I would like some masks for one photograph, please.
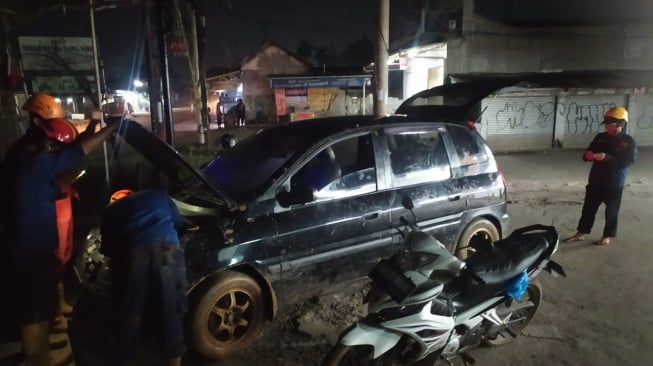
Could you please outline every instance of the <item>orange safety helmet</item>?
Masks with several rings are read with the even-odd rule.
[[[68,144],[72,143],[78,136],[78,132],[74,125],[68,121],[59,117],[54,119],[47,119],[42,122],[40,126],[46,136],[47,137]]]
[[[126,196],[130,195],[134,193],[132,190],[128,189],[122,189],[113,193],[110,198],[110,203],[112,203]]]
[[[42,93],[36,93],[28,98],[22,107],[22,109],[30,113],[35,114],[44,119],[63,118],[64,116],[63,110],[60,104],[56,102],[55,98],[48,94]]]
[[[616,106],[618,107],[613,107],[611,108],[605,113],[604,118],[605,120],[612,119],[617,120],[621,120],[625,123],[629,122],[628,121],[628,113],[627,111],[624,107],[620,106]]]

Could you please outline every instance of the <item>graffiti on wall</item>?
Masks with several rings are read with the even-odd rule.
[[[653,103],[647,103],[644,107],[641,115],[637,120],[637,127],[640,129],[653,129]]]
[[[613,103],[604,103],[582,104],[574,102],[568,104],[562,103],[558,103],[558,113],[559,121],[565,124],[565,134],[595,134],[602,131],[602,127],[603,117],[606,111],[616,105]]]
[[[550,100],[520,98],[510,102],[506,102],[503,106],[499,107],[494,115],[487,115],[488,126],[496,126],[498,131],[504,130],[527,129],[545,129],[552,128],[554,122],[560,126],[565,125],[565,134],[595,134],[602,131],[603,116],[607,110],[616,105],[612,103],[596,102],[598,103],[560,102],[556,104]],[[641,120],[644,128],[653,128],[653,103],[648,114],[644,113]]]
[[[542,102],[531,100],[524,100],[520,99],[512,102],[506,102],[504,106],[500,107],[494,116],[488,116],[489,122],[497,125],[499,130],[512,129],[546,128],[553,122],[554,104],[552,101]]]

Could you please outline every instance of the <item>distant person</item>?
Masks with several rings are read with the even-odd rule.
[[[219,128],[220,128],[223,122],[222,120],[223,118],[223,114],[221,108],[221,104],[219,100],[216,105],[216,112],[215,110],[216,116],[216,123],[218,127]]]
[[[71,360],[71,353],[49,352],[50,319],[55,315],[57,287],[59,279],[57,262],[55,252],[59,245],[55,201],[61,191],[56,181],[60,175],[78,166],[89,153],[97,149],[116,129],[117,125],[108,126],[95,133],[95,128],[101,116],[101,111],[95,111],[88,128],[89,132],[77,138],[77,131],[71,123],[63,119],[63,110],[53,97],[47,94],[38,93],[31,96],[22,107],[29,113],[30,125],[25,134],[9,148],[3,162],[2,201],[3,220],[5,225],[4,236],[7,243],[19,313],[15,314],[21,322],[21,346],[27,365],[41,365],[64,364]]]
[[[112,311],[116,343],[113,355],[115,365],[131,365],[135,362],[141,330],[142,319],[147,313],[156,316],[156,324],[160,324],[161,351],[167,365],[174,366],[181,365],[181,357],[186,351],[183,322],[184,315],[187,310],[187,300],[186,295],[187,285],[184,254],[179,241],[178,232],[185,224],[175,205],[165,192],[157,190],[145,190],[135,193],[128,190],[121,190],[112,195],[110,202],[103,212],[101,224],[102,245],[101,252],[110,258],[109,265],[112,282]],[[154,308],[150,307],[146,308],[146,304],[157,304]]]
[[[597,135],[583,154],[583,160],[593,162],[589,175],[581,217],[578,224],[576,234],[564,240],[567,241],[581,241],[585,239],[585,235],[590,233],[594,223],[596,214],[600,205],[605,203],[605,223],[602,238],[594,244],[604,246],[610,244],[610,239],[616,237],[619,211],[628,168],[634,163],[637,155],[637,146],[632,137],[621,131],[628,121],[628,111],[623,107],[615,107],[608,110],[604,116],[604,132]]]
[[[238,126],[245,126],[246,113],[246,109],[242,99],[238,99],[238,101],[235,108],[236,111],[237,123]]]

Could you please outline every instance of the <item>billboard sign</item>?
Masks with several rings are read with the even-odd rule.
[[[87,90],[80,84],[78,79],[72,76],[54,76],[50,77],[38,76],[32,77],[32,84],[33,90],[36,90],[40,92],[52,94],[81,94],[89,91],[96,92],[96,87],[95,78],[91,76],[85,76]]]
[[[55,71],[82,70],[89,71],[94,70],[94,59],[92,39],[89,37],[46,37],[20,36],[19,41],[20,50],[22,57],[24,71]]]

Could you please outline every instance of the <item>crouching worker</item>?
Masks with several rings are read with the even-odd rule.
[[[186,350],[183,334],[183,318],[187,308],[187,284],[184,255],[178,237],[178,230],[185,224],[175,205],[165,192],[154,190],[145,190],[134,193],[128,190],[121,190],[112,195],[109,205],[104,209],[101,226],[102,244],[101,252],[108,257],[112,283],[112,309],[114,321],[115,348],[113,353],[115,365],[127,365],[135,363],[141,331],[142,317],[146,314],[159,317],[155,323],[163,327],[156,333],[161,335],[161,351],[167,365],[181,365],[181,357]],[[157,305],[153,307],[145,307],[152,304]]]

